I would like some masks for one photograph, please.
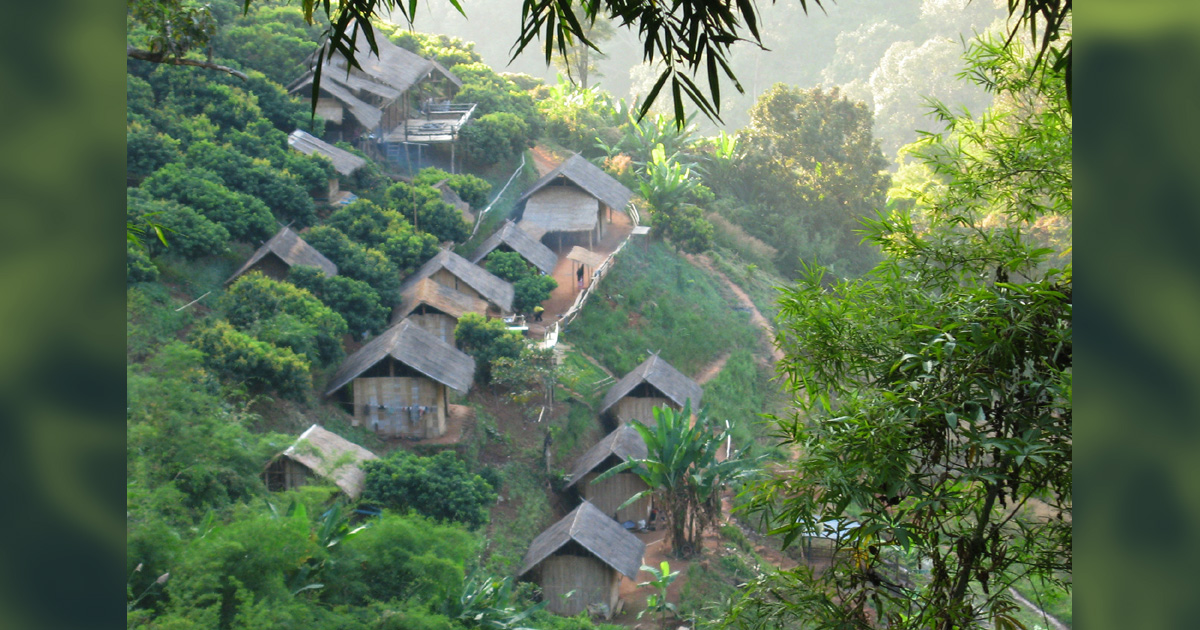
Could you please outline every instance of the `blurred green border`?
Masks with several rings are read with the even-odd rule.
[[[0,558],[0,628],[69,628],[120,627],[124,617],[124,372],[123,313],[124,59],[124,9],[115,2],[52,1],[5,5],[0,72],[0,109],[4,123],[0,138],[0,205],[5,211],[0,235],[0,444],[2,548]]]
[[[119,627],[123,611],[124,374],[122,252],[124,57],[120,54],[125,19],[120,4],[72,0],[6,6],[0,85],[4,130],[0,135],[0,188],[6,221],[0,240],[0,422],[3,546],[0,556],[0,626],[17,628]],[[1087,2],[1076,20],[1080,35],[1075,73],[1078,218],[1080,393],[1077,458],[1079,559],[1076,623],[1088,628],[1192,628],[1194,620],[1197,515],[1200,511],[1200,458],[1195,453],[1200,424],[1200,165],[1200,5],[1183,1],[1133,2]]]

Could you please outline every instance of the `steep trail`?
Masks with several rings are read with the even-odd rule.
[[[720,279],[732,292],[737,298],[742,307],[748,309],[751,315],[751,322],[763,331],[764,341],[770,350],[771,364],[777,363],[783,359],[783,353],[774,345],[775,331],[772,325],[760,312],[744,290],[734,283],[722,272],[715,267],[707,254],[696,255],[683,253],[683,256],[693,265],[711,273]]]

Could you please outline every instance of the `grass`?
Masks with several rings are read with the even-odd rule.
[[[164,344],[177,338],[194,320],[194,313],[189,309],[175,311],[181,305],[170,296],[168,289],[160,283],[145,283],[127,289],[127,355],[130,361],[136,362],[143,360]]]
[[[712,255],[716,268],[746,293],[755,306],[766,319],[773,322],[778,313],[777,301],[780,296],[779,287],[792,285],[787,279],[767,269],[749,262],[728,248],[718,247],[713,249]]]
[[[493,518],[489,530],[485,568],[493,575],[511,575],[520,569],[520,563],[532,540],[553,522],[553,514],[545,490],[545,480],[538,467],[523,461],[512,461],[499,468],[499,474],[502,480],[502,500],[492,511]]]
[[[573,401],[563,424],[551,428],[556,465],[565,468],[577,457],[597,442],[605,435],[594,412],[586,406]]]
[[[511,217],[515,209],[517,200],[538,178],[537,170],[531,155],[527,150],[525,154],[525,163],[508,188],[498,197],[494,197],[491,209],[481,219],[474,236],[455,248],[456,253],[467,257],[507,219]],[[514,162],[505,169],[478,175],[483,177],[492,184],[492,195],[498,194],[504,186],[520,162]],[[483,208],[475,208],[476,213]]]
[[[779,454],[783,453],[773,446],[778,442],[771,437],[772,423],[759,414],[775,412],[782,395],[775,384],[770,381],[771,374],[768,369],[760,366],[752,352],[746,349],[738,349],[732,353],[719,374],[704,386],[704,402],[711,419],[720,421],[729,419],[734,442],[740,449],[750,445],[766,446]]]
[[[559,383],[575,394],[588,406],[594,409],[598,406],[611,382],[605,382],[610,378],[605,372],[577,351],[572,350],[565,353]]]
[[[727,544],[724,549],[711,556],[706,556],[706,562],[694,561],[690,564],[686,573],[686,580],[680,590],[679,613],[681,618],[700,623],[695,626],[705,626],[722,618],[728,607],[728,603],[737,599],[739,591],[738,587],[757,576],[759,572],[755,565],[761,566],[761,560],[752,553],[742,553],[733,545]]]
[[[674,254],[660,241],[643,250],[639,245],[625,248],[617,259],[614,268],[602,282],[579,316],[564,332],[564,339],[597,360],[617,375],[628,373],[654,350],[684,374],[693,375],[721,355],[739,348],[759,348],[758,330],[750,323],[748,313],[737,311],[720,290],[720,281]]]

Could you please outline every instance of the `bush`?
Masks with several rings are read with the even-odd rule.
[[[127,124],[127,175],[139,178],[147,176],[163,166],[180,158],[180,142],[158,131],[152,126],[135,121]]]
[[[129,242],[127,246],[127,286],[142,282],[152,282],[157,280],[159,273],[157,268],[151,261],[145,250]]]
[[[256,391],[272,390],[287,398],[303,401],[311,387],[309,363],[289,349],[274,346],[235,329],[227,322],[222,320],[214,320],[198,326],[190,337],[191,344],[204,354],[204,365],[227,381],[246,384]]]
[[[307,230],[303,236],[306,241],[338,266],[339,274],[367,283],[376,292],[379,302],[386,307],[390,307],[397,303],[400,283],[400,272],[387,256],[377,250],[366,247],[353,241],[338,229],[327,226],[320,226]]]
[[[146,190],[131,188],[127,190],[127,220],[134,223],[151,221],[162,227],[167,243],[165,247],[157,237],[152,236],[142,239],[148,254],[172,253],[190,259],[227,252],[230,237],[229,232],[223,227],[209,220],[193,209],[173,201],[155,200]]]
[[[424,185],[416,186],[399,182],[387,188],[385,195],[387,207],[397,212],[417,229],[432,234],[440,241],[462,242],[469,236],[470,230],[461,213],[455,208],[442,200],[441,193],[431,186]]]
[[[432,186],[443,180],[447,180],[447,185],[462,199],[472,207],[479,208],[487,204],[492,185],[484,179],[468,174],[452,174],[437,168],[429,167],[421,170],[413,180],[413,185],[427,185]]]
[[[375,291],[367,283],[344,276],[326,277],[322,271],[314,267],[302,266],[293,266],[288,277],[289,281],[297,286],[307,290],[344,318],[349,333],[357,338],[382,332],[387,326],[390,310],[381,304]]]
[[[394,209],[381,207],[370,201],[360,199],[338,210],[329,217],[327,225],[339,230],[352,240],[368,247],[375,248],[386,256],[403,277],[408,275],[420,265],[436,254],[438,250],[438,236],[425,232],[417,232],[409,222]]]
[[[470,473],[463,462],[452,451],[443,451],[432,457],[422,457],[399,449],[383,459],[364,462],[361,467],[366,476],[363,499],[402,512],[411,510],[437,520],[461,523],[472,529],[477,529],[488,522],[488,508],[497,498],[492,486],[479,475]]]
[[[539,272],[517,252],[494,250],[487,255],[484,261],[484,269],[508,282],[515,282]]]
[[[308,291],[288,283],[277,282],[258,272],[251,272],[240,277],[229,287],[219,302],[230,324],[276,346],[285,347],[319,365],[325,366],[339,361],[344,355],[340,338],[348,332],[345,320]]]
[[[530,313],[536,307],[549,298],[552,291],[558,286],[556,280],[551,276],[539,274],[534,274],[521,279],[513,283],[514,290],[513,309],[519,313]]]
[[[277,217],[294,224],[297,229],[311,225],[315,219],[314,205],[306,187],[307,182],[280,171],[260,159],[255,160],[239,152],[230,145],[219,146],[211,142],[195,142],[187,149],[186,162],[189,167],[206,169],[216,174],[224,185],[230,189],[250,195],[263,201]]]
[[[232,238],[240,241],[255,242],[268,237],[278,229],[271,213],[265,204],[249,195],[232,191],[223,185],[219,176],[207,169],[189,168],[177,163],[171,163],[161,168],[143,182],[142,187],[156,197],[173,200],[193,208],[210,220],[224,227]]]
[[[519,356],[524,343],[520,336],[508,330],[502,320],[489,320],[477,313],[467,313],[460,318],[455,330],[455,341],[458,349],[469,354],[476,359],[475,381],[482,383],[491,383],[491,364],[500,357],[506,357],[516,360]]]
[[[530,125],[517,115],[506,112],[498,112],[480,116],[472,125],[466,127],[460,132],[466,147],[466,154],[469,159],[481,165],[490,165],[516,156],[534,144]]]

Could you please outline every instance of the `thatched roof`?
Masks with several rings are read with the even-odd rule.
[[[472,255],[470,259],[471,263],[478,263],[499,246],[506,245],[544,273],[551,274],[556,266],[558,257],[552,250],[510,221],[506,220],[502,227],[490,236]]]
[[[511,312],[514,292],[512,284],[492,274],[486,270],[449,250],[443,250],[428,261],[402,284],[400,290],[402,295],[422,280],[429,277],[444,268],[504,312]]]
[[[306,242],[297,233],[284,226],[280,231],[258,249],[225,283],[231,282],[269,254],[274,254],[289,266],[305,265],[320,268],[327,277],[337,275],[338,269],[335,264]]]
[[[408,320],[404,320],[369,342],[345,360],[333,377],[324,395],[329,397],[367,370],[389,356],[433,380],[464,393],[469,389],[474,375],[475,361],[472,357],[456,349]]]
[[[352,499],[357,499],[364,487],[365,475],[358,466],[361,462],[378,458],[374,453],[337,435],[314,423],[291,445],[278,456],[288,458],[307,467],[318,476],[331,480]]]
[[[393,311],[392,324],[398,323],[419,306],[423,304],[439,310],[456,319],[469,312],[485,315],[487,308],[486,302],[435,282],[430,278],[424,278],[414,284],[408,286],[406,291],[401,293],[401,304]]]
[[[574,184],[612,209],[623,211],[633,195],[632,191],[598,167],[576,153],[540,179],[518,199],[518,203],[527,200],[535,193],[561,178]]]
[[[320,90],[327,93],[346,107],[359,124],[368,129],[378,128],[383,114],[379,108],[364,101],[355,96],[351,90],[335,81],[329,81],[323,80],[328,75],[323,72],[323,79],[320,86]],[[289,93],[295,94],[312,84],[313,78],[311,74],[299,81],[290,89]]]
[[[568,254],[567,258],[574,261],[579,262],[587,266],[595,268],[603,264],[606,259],[606,256],[579,246],[574,246]]]
[[[589,502],[584,501],[581,505],[535,538],[525,556],[519,575],[525,574],[561,547],[571,541],[578,543],[611,568],[634,580],[640,570],[646,545],[634,535],[628,532],[618,523]]]
[[[362,70],[353,69],[350,75],[363,83],[370,81],[392,88],[397,96],[407,91],[415,84],[435,72],[444,76],[460,87],[462,82],[439,63],[422,57],[393,43],[385,37],[375,37],[378,54],[371,53],[366,37],[360,34],[354,40],[355,56]],[[327,68],[323,68],[322,77],[335,76],[342,81],[346,81],[346,68],[348,64],[341,54],[335,53]],[[365,86],[355,88],[385,96],[383,92],[377,88],[369,88]],[[322,47],[319,53],[325,53]]]
[[[586,192],[573,187],[555,186],[542,189],[528,199],[522,213],[521,226],[526,230],[528,225],[536,225],[542,234],[560,232],[585,232],[594,229],[599,219],[599,201]]]
[[[623,377],[609,389],[602,402],[600,413],[605,412],[640,384],[644,382],[651,385],[677,404],[681,406],[690,398],[692,410],[699,409],[701,404],[702,390],[701,386],[683,374],[657,355],[653,355]]]
[[[632,459],[646,459],[648,452],[644,440],[635,428],[629,424],[623,424],[614,431],[610,433],[586,452],[573,463],[570,479],[566,487],[570,487],[594,470],[611,456],[615,456],[624,461]]]
[[[289,134],[288,143],[290,147],[306,155],[317,153],[330,159],[336,171],[341,174],[347,176],[351,175],[360,168],[366,165],[366,159],[330,144],[302,130],[298,129]]]

